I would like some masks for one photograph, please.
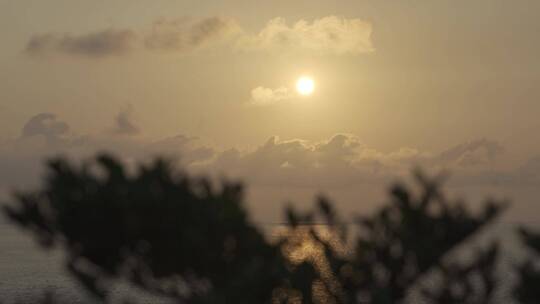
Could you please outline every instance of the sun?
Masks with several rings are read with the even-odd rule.
[[[296,85],[297,92],[301,95],[307,96],[312,94],[315,88],[315,83],[313,79],[304,75],[297,80]]]

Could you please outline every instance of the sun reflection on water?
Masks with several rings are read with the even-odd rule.
[[[313,283],[312,288],[314,299],[319,303],[334,303],[334,299],[329,293],[336,294],[341,293],[341,288],[326,258],[324,247],[318,239],[328,243],[336,253],[343,255],[348,253],[347,245],[342,242],[333,228],[325,225],[306,225],[293,228],[283,226],[279,226],[274,228],[271,233],[272,239],[276,241],[282,240],[286,240],[283,246],[283,253],[289,260],[293,266],[297,266],[305,262],[312,264],[322,280],[318,280]],[[286,293],[287,303],[302,303],[302,296],[298,291],[292,290],[278,290],[276,296],[282,298]],[[283,303],[276,300],[274,303]]]

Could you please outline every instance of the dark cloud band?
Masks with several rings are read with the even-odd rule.
[[[25,51],[31,55],[56,54],[62,54],[77,55],[89,57],[103,57],[113,55],[122,55],[127,53],[134,48],[137,36],[132,30],[113,30],[111,29],[98,32],[80,35],[76,35],[66,34],[62,35],[56,34],[42,34],[31,37],[27,44]]]

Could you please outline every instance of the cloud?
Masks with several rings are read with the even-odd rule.
[[[186,52],[190,51],[225,41],[233,37],[241,31],[240,27],[234,19],[216,16],[194,21],[188,20],[185,18],[174,20],[160,20],[154,23],[150,34],[145,37],[145,44],[147,48],[155,50],[167,50],[181,52]]]
[[[27,43],[25,51],[31,55],[58,54],[78,55],[93,58],[97,58],[114,55],[122,55],[132,50],[137,39],[135,32],[130,30],[119,30],[110,29],[81,35],[63,34],[51,34],[53,33],[34,35]]]
[[[175,136],[156,141],[149,144],[146,152],[153,155],[159,155],[172,158],[179,157],[183,164],[197,164],[211,160],[217,153],[215,149],[209,145],[203,142],[200,138],[186,135],[177,135]],[[184,151],[184,153],[180,153],[177,151]]]
[[[118,136],[118,133],[102,132],[91,134],[77,135],[70,131],[69,125],[61,120],[54,113],[41,113],[30,118],[22,127],[21,136],[12,139],[0,140],[0,189],[7,189],[18,188],[36,184],[41,176],[44,166],[44,160],[59,155],[64,155],[74,159],[82,159],[93,156],[95,153],[102,152],[112,153],[121,157],[128,163],[138,160],[144,161],[153,156],[164,156],[172,158],[179,156],[180,163],[186,167],[193,166],[200,162],[209,161],[215,154],[215,149],[196,137],[181,135],[157,141],[153,141],[137,136]]]
[[[329,16],[319,19],[315,19],[311,23],[305,20],[300,20],[289,26],[283,18],[275,18],[269,21],[263,29],[256,35],[246,36],[239,42],[238,47],[242,49],[251,50],[304,50],[338,54],[356,54],[373,52],[374,48],[371,39],[372,28],[371,24],[360,19],[352,19],[342,18],[335,16]]]
[[[486,139],[479,139],[477,140],[471,141],[458,145],[443,152],[438,156],[438,161],[448,164],[454,164],[460,166],[475,166],[488,163],[504,152],[504,149],[500,143]]]
[[[220,153],[208,169],[217,170],[259,185],[276,186],[287,184],[302,187],[346,187],[362,184],[385,184],[393,180],[407,176],[412,168],[420,167],[431,172],[450,171],[457,182],[463,181],[488,184],[492,184],[497,171],[496,161],[503,151],[502,145],[495,141],[481,139],[460,144],[438,153],[403,147],[391,152],[383,152],[365,145],[355,134],[336,134],[328,139],[316,142],[299,139],[281,140],[274,136],[257,148],[251,151],[232,149]]]
[[[232,176],[248,180],[249,182],[257,185],[299,187],[348,187],[352,184],[377,181],[385,177],[382,171],[378,170],[378,164],[362,162],[362,152],[365,148],[356,136],[349,134],[337,134],[326,140],[315,142],[299,139],[281,140],[277,137],[272,137],[253,151],[241,151],[234,148],[221,153],[211,165],[211,170],[218,170]]]
[[[320,154],[319,158],[319,162],[324,164],[328,163],[341,162],[354,161],[359,155],[359,150],[362,146],[360,139],[354,135],[350,134],[336,134],[327,141],[314,145],[314,151]]]
[[[478,184],[498,182],[509,184],[537,182],[540,178],[540,162],[533,159],[512,171],[497,170],[495,162],[504,149],[500,143],[485,138],[460,144],[438,153],[403,147],[391,152],[382,152],[366,145],[354,134],[340,133],[320,141],[310,141],[302,139],[280,140],[276,135],[254,149],[243,149],[233,148],[224,150],[207,143],[199,138],[182,134],[154,141],[135,136],[116,136],[137,134],[140,129],[132,123],[129,109],[116,116],[116,131],[111,138],[105,134],[77,136],[69,134],[69,126],[51,113],[42,113],[31,118],[23,127],[21,137],[4,143],[0,149],[0,169],[7,168],[4,172],[10,172],[20,165],[24,172],[30,172],[31,164],[38,169],[40,159],[60,153],[70,155],[76,158],[87,157],[98,151],[106,151],[117,154],[130,161],[146,159],[150,156],[162,155],[172,158],[179,158],[188,170],[224,175],[245,180],[251,185],[277,187],[281,186],[325,189],[335,187],[345,188],[360,184],[386,184],[390,181],[407,175],[413,167],[420,166],[431,172],[449,170],[457,180]],[[4,180],[9,180],[9,176],[4,176]]]
[[[254,88],[251,92],[251,97],[250,104],[258,106],[262,106],[271,105],[279,102],[288,100],[294,97],[294,94],[286,87],[281,87],[274,89],[267,88],[261,86]]]
[[[271,50],[286,51],[307,51],[332,54],[357,54],[373,52],[374,48],[371,40],[372,24],[360,19],[350,19],[333,16],[322,17],[311,22],[300,20],[289,26],[283,18],[273,18],[257,33],[250,33],[239,25],[235,19],[221,16],[213,16],[200,19],[187,18],[169,19],[162,19],[153,23],[151,27],[141,30],[128,29],[124,30],[108,29],[96,32],[76,35],[72,34],[44,33],[32,36],[27,43],[25,50],[27,54],[38,56],[42,55],[59,54],[97,58],[101,58],[113,55],[124,55],[139,45],[151,51],[169,51],[177,53],[185,53],[221,45],[240,51],[267,51]]]
[[[128,109],[117,114],[115,121],[115,127],[113,128],[113,132],[120,135],[126,135],[131,136],[140,134],[141,132],[140,128],[133,122],[132,113],[132,109],[130,106]]]
[[[196,21],[184,18],[173,20],[161,20],[154,23],[151,33],[147,35],[145,42],[146,48],[185,52],[216,44],[220,42],[234,46],[237,50],[249,51],[260,50],[280,50],[284,51],[297,50],[304,50],[335,54],[356,54],[373,52],[374,48],[371,39],[372,25],[360,19],[351,19],[329,16],[313,20],[311,23],[305,20],[300,20],[289,26],[283,18],[273,18],[257,34],[253,34],[242,28],[235,19],[216,16]]]
[[[356,135],[344,133],[336,134],[325,140],[311,141],[301,139],[281,140],[275,136],[268,139],[265,143],[253,150],[237,149],[220,150],[197,137],[179,135],[155,141],[149,141],[132,136],[122,137],[83,136],[79,137],[67,136],[68,124],[57,120],[53,114],[45,113],[34,117],[24,126],[22,138],[40,137],[54,143],[44,150],[44,154],[52,152],[65,151],[76,156],[90,155],[96,151],[110,151],[131,160],[144,159],[152,155],[162,155],[172,158],[180,157],[183,164],[194,170],[218,173],[242,179],[257,185],[277,186],[286,182],[288,186],[309,187],[346,187],[361,183],[382,183],[407,175],[411,168],[418,166],[433,171],[449,170],[456,176],[465,178],[469,182],[481,183],[492,181],[496,176],[491,169],[496,159],[503,151],[502,145],[497,142],[485,139],[481,139],[460,144],[438,153],[432,153],[412,148],[405,147],[389,152],[383,152],[363,144]],[[134,135],[141,130],[132,123],[129,109],[117,115],[116,122],[115,135]],[[499,175],[499,180],[524,180],[525,176],[534,176],[537,166],[527,165],[517,171],[506,176]],[[21,141],[17,143],[19,148],[31,151],[41,151],[38,147],[41,142]]]
[[[21,137],[26,138],[34,136],[42,136],[49,140],[54,140],[58,139],[64,135],[69,131],[69,127],[67,123],[57,120],[56,115],[51,113],[41,113],[34,116],[28,120],[22,129]]]
[[[428,172],[435,173],[445,170],[451,172],[450,186],[466,187],[487,193],[495,191],[518,191],[527,187],[536,189],[540,184],[540,157],[532,158],[520,165],[513,167],[498,162],[504,150],[501,144],[493,140],[479,139],[459,144],[437,153],[406,147],[387,152],[368,146],[353,134],[339,133],[319,141],[300,139],[283,140],[273,136],[255,148],[234,148],[224,149],[211,144],[200,138],[183,134],[157,140],[136,136],[120,136],[106,132],[82,135],[77,135],[70,131],[68,124],[51,113],[43,113],[30,118],[24,126],[19,137],[0,142],[0,189],[10,189],[36,185],[43,172],[43,160],[60,154],[68,156],[72,159],[83,159],[104,151],[120,156],[126,163],[132,164],[136,161],[146,161],[153,156],[163,156],[179,160],[185,169],[196,174],[202,173],[217,178],[224,176],[245,181],[249,188],[250,202],[253,198],[264,219],[276,212],[272,207],[286,199],[306,200],[321,191],[350,206],[359,198],[376,201],[391,182],[408,177],[412,168],[420,166]],[[527,199],[536,197],[532,195],[524,194]]]

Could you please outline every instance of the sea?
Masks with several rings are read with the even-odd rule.
[[[4,218],[0,216],[0,304],[20,304],[32,303],[37,298],[43,297],[44,293],[51,292],[60,303],[87,304],[96,304],[100,302],[85,291],[67,272],[64,265],[62,252],[55,250],[43,250],[32,238],[29,233],[21,230],[10,223]],[[499,239],[505,249],[501,256],[501,264],[499,268],[501,289],[493,303],[513,303],[509,296],[515,277],[513,269],[524,256],[524,250],[520,249],[515,234],[515,225],[503,223],[490,228],[490,231],[476,241],[475,245],[469,247],[474,248],[485,244],[495,237]],[[115,287],[111,299],[111,303],[120,303],[126,298],[133,300],[137,303],[170,303],[165,299],[149,295],[120,282]],[[263,227],[267,233],[271,235],[281,234],[286,227],[273,224],[269,224]],[[409,303],[423,303],[413,295]]]

